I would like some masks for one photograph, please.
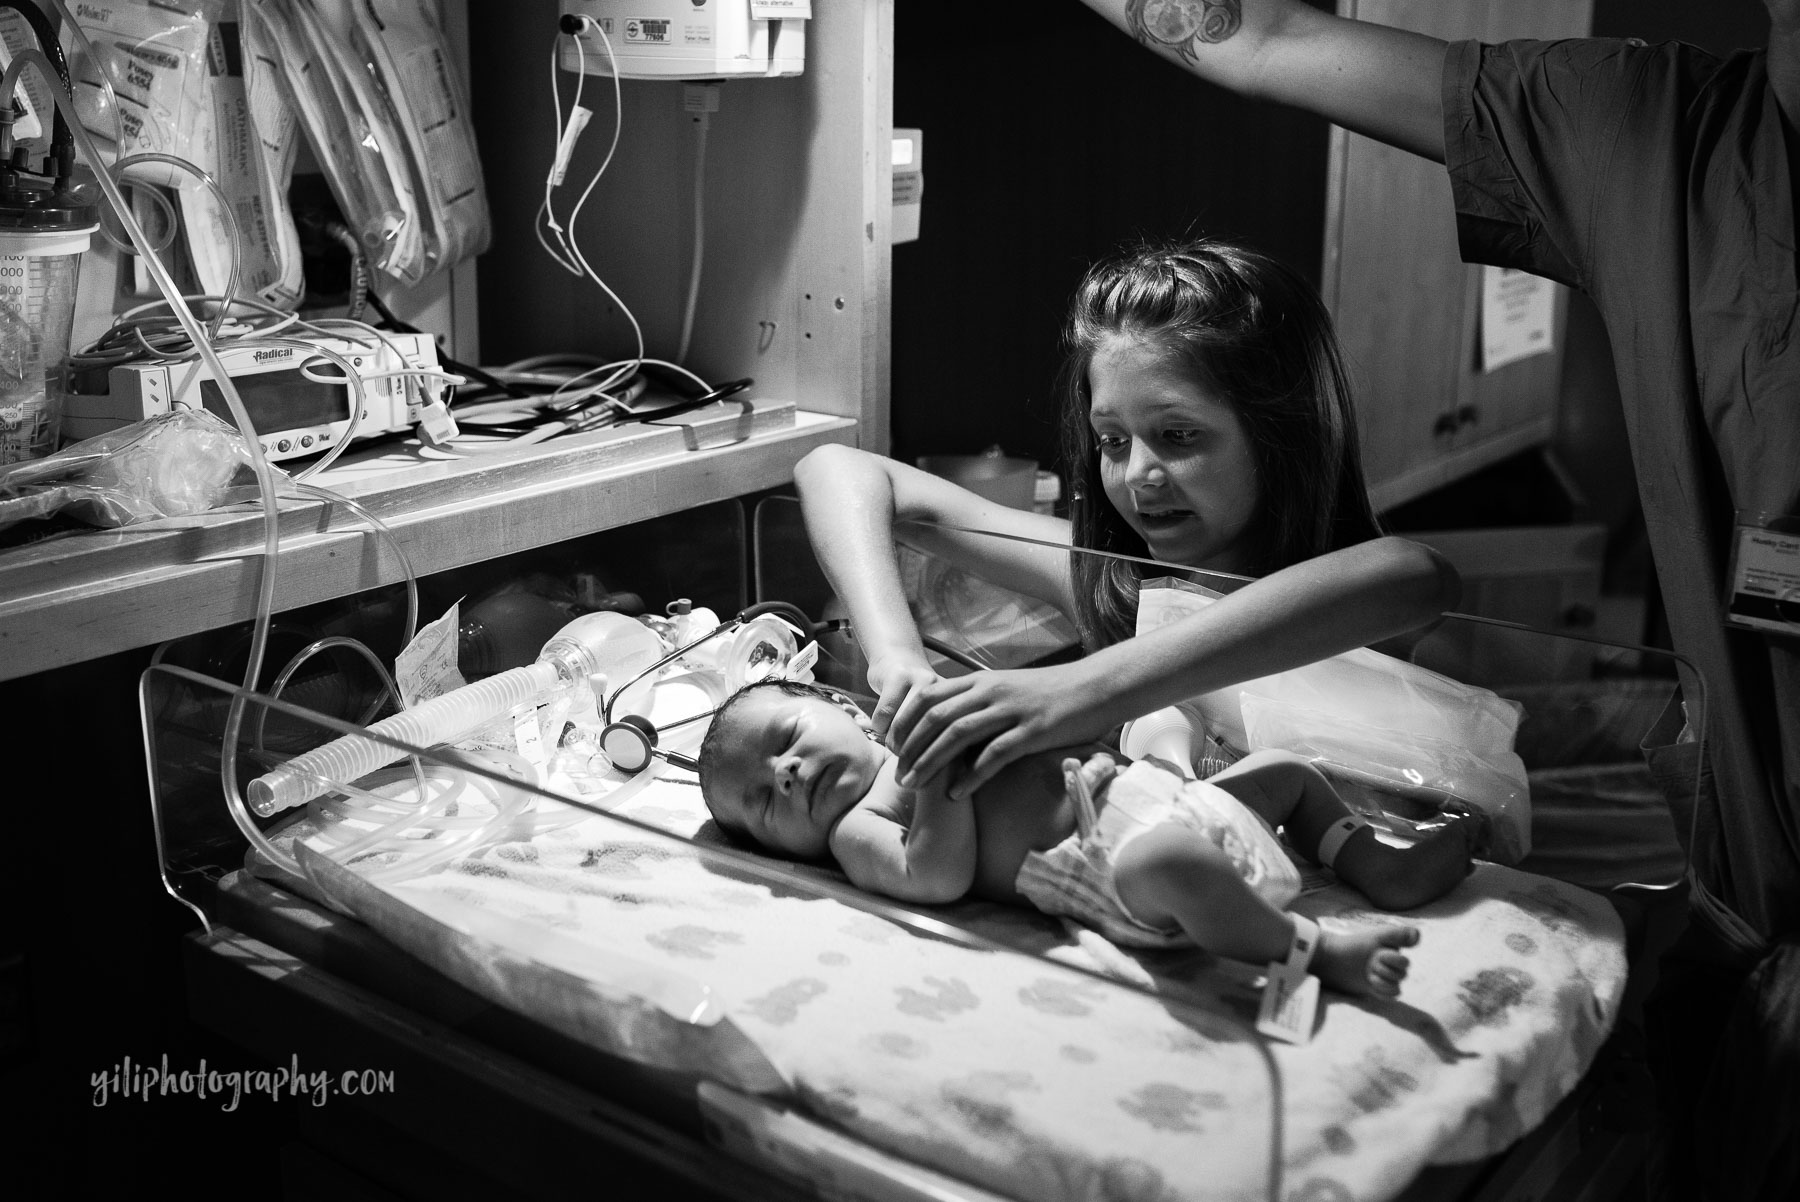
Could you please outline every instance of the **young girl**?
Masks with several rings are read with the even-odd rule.
[[[1298,274],[1259,254],[1216,241],[1136,248],[1094,266],[1076,293],[1065,330],[1062,431],[1073,499],[1070,520],[1011,509],[891,459],[835,445],[810,452],[794,472],[810,539],[869,663],[868,682],[879,698],[873,721],[898,756],[899,784],[913,787],[956,763],[964,775],[949,784],[950,795],[964,799],[1021,754],[1100,740],[1122,724],[1175,702],[1419,629],[1456,603],[1461,587],[1453,570],[1425,546],[1382,535],[1363,486],[1352,404],[1329,318],[1315,292]],[[938,678],[907,608],[895,554],[895,537],[1017,592],[1047,601],[1075,621],[1089,654],[1070,664]],[[1071,546],[1256,579],[1183,621],[1132,638],[1141,562],[1058,550]],[[1032,542],[959,532],[948,525],[1015,536]]]
[[[1408,848],[1388,846],[1346,808],[1321,772],[1297,756],[1268,751],[1253,753],[1204,782],[1190,781],[1141,761],[1119,775],[1109,747],[1094,745],[1034,753],[1015,760],[966,801],[951,800],[936,780],[909,789],[896,783],[892,754],[877,742],[860,710],[841,693],[785,680],[766,680],[736,692],[715,713],[697,759],[703,798],[720,827],[775,852],[807,858],[832,857],[857,886],[906,901],[944,904],[969,894],[1071,917],[1130,947],[1193,945],[1260,965],[1302,950],[1300,966],[1347,993],[1394,996],[1409,967],[1403,949],[1418,941],[1417,928],[1402,924],[1329,931],[1285,909],[1300,892],[1300,879],[1274,832],[1281,826],[1292,844],[1386,909],[1408,909],[1440,896],[1468,875],[1468,823],[1459,822]]]

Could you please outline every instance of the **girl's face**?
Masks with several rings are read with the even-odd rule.
[[[1101,475],[1107,499],[1144,540],[1154,558],[1183,565],[1239,573],[1254,558],[1243,541],[1260,505],[1261,493],[1250,438],[1234,407],[1198,383],[1181,358],[1140,339],[1116,335],[1101,346],[1089,364],[1090,420],[1099,450]]]
[[[820,858],[827,852],[829,835],[839,819],[868,793],[888,755],[885,749],[867,737],[864,726],[845,709],[824,698],[795,696],[764,688],[740,699],[729,711],[731,741],[720,750],[710,801],[717,816],[739,827],[761,845],[799,857]]]

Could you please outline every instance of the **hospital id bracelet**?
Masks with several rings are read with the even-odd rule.
[[[1305,1044],[1312,1038],[1321,982],[1307,971],[1319,943],[1320,929],[1316,922],[1300,914],[1290,914],[1293,926],[1288,955],[1284,961],[1270,961],[1263,990],[1256,1027],[1259,1034],[1291,1044]]]

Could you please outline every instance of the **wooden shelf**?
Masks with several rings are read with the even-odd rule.
[[[425,575],[786,484],[799,457],[822,443],[855,443],[858,425],[854,419],[797,411],[790,402],[763,399],[745,404],[725,402],[667,425],[622,427],[464,458],[437,458],[419,448],[347,453],[342,462],[312,481],[355,500],[391,528],[415,574]],[[264,538],[261,509],[247,506],[124,529],[75,534],[0,552],[0,681],[253,618]],[[388,541],[344,507],[298,499],[283,502],[275,608],[286,610],[402,581],[406,571]]]

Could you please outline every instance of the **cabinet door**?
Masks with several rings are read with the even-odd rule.
[[[1481,268],[1462,264],[1458,253],[1450,186],[1442,166],[1334,127],[1330,153],[1323,293],[1338,325],[1358,395],[1366,473],[1377,508],[1388,509],[1552,436],[1560,378],[1565,298],[1557,297],[1552,350],[1483,373],[1479,361]],[[1590,29],[1592,0],[1338,0],[1340,14],[1451,40],[1582,36]]]

